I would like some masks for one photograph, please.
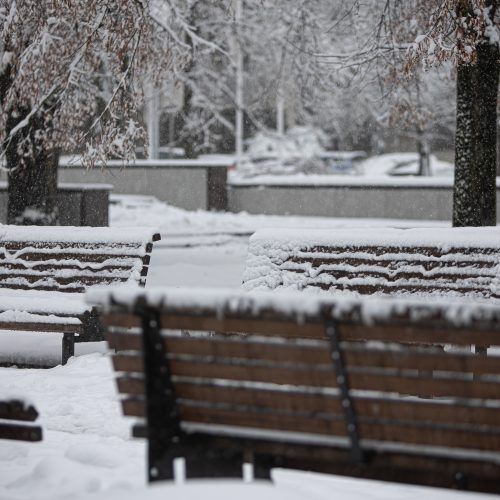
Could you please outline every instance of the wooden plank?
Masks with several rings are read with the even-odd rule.
[[[132,248],[141,247],[145,244],[142,240],[138,239],[135,241],[124,242],[96,241],[86,241],[83,234],[81,241],[75,241],[72,237],[68,240],[54,241],[44,241],[44,239],[39,239],[37,234],[34,239],[27,239],[11,241],[11,240],[2,240],[0,249],[5,249],[9,251],[17,250],[21,250],[32,247],[41,249],[78,248],[92,249],[107,248]]]
[[[108,327],[127,328],[138,328],[142,326],[140,317],[134,314],[128,312],[122,311],[124,312],[114,312],[103,314],[101,317],[102,324]],[[109,333],[105,336],[108,337]]]
[[[9,264],[26,262],[30,263],[37,262],[43,263],[47,261],[69,262],[77,260],[78,262],[87,264],[98,264],[111,259],[118,260],[126,262],[132,260],[142,260],[143,256],[143,250],[141,246],[134,250],[127,250],[123,248],[109,249],[105,249],[106,251],[101,253],[99,249],[93,248],[86,249],[86,251],[82,251],[77,248],[69,248],[65,249],[43,249],[39,252],[26,249],[18,256],[13,258],[11,254],[6,254],[0,249],[0,263],[5,264]]]
[[[198,317],[168,314],[161,316],[161,324],[163,329],[197,330],[206,331],[234,333],[261,334],[266,335],[305,338],[325,338],[324,325],[319,317],[317,323],[308,322],[301,324],[291,320],[275,320],[269,319],[243,318],[241,319],[228,317],[219,319],[215,317],[203,316]]]
[[[368,326],[357,324],[338,323],[338,329],[342,340],[372,340],[405,343],[418,343],[467,345],[467,346],[475,344],[482,345],[500,345],[500,331],[463,329],[422,327],[404,324],[398,325],[374,325]]]
[[[333,368],[321,366],[315,369],[311,367],[305,368],[299,366],[295,369],[289,367],[222,364],[206,364],[200,361],[194,363],[172,360],[170,366],[172,375],[179,377],[186,377],[206,379],[219,379],[271,383],[285,385],[332,388],[337,387]],[[442,397],[478,398],[483,399],[500,399],[500,383],[494,382],[477,380],[465,380],[429,378],[417,375],[411,376],[390,373],[386,374],[370,373],[350,373],[349,377],[351,389],[380,391],[390,393],[394,392],[398,393],[418,396],[423,394]]]
[[[180,406],[180,414],[182,422],[192,422],[254,428],[272,430],[276,430],[333,436],[346,437],[346,426],[344,422],[340,417],[336,420],[323,420],[282,415],[259,413],[240,412],[231,410],[212,408]]]
[[[418,256],[430,257],[447,260],[451,260],[460,259],[460,255],[477,255],[481,257],[490,256],[494,259],[499,253],[499,248],[485,247],[459,246],[447,247],[445,251],[436,246],[408,246],[402,245],[398,246],[390,245],[343,245],[335,246],[316,245],[312,247],[302,248],[295,252],[295,255],[324,253],[325,254],[339,254],[346,255],[355,252],[365,252],[381,259],[392,260],[395,256],[399,256],[402,252]]]
[[[280,270],[281,274],[290,273],[302,274],[306,283],[314,282],[319,283],[329,277],[333,278],[332,282],[335,283],[339,280],[361,280],[365,279],[368,283],[377,280],[382,284],[386,282],[396,287],[400,285],[407,286],[416,280],[424,287],[435,285],[436,288],[457,285],[466,288],[479,289],[486,288],[497,275],[494,267],[486,269],[466,268],[448,268],[448,272],[438,271],[430,273],[423,270],[410,270],[404,268],[418,267],[411,264],[397,268],[384,268],[375,262],[368,266],[363,266],[346,269],[346,265],[352,267],[347,261],[337,265],[326,265],[300,268],[295,265],[291,266],[281,265]],[[443,269],[440,265],[435,269]]]
[[[83,325],[79,324],[46,323],[22,322],[0,322],[0,329],[3,330],[26,331],[60,333],[83,333]]]
[[[30,273],[35,273],[39,276],[44,276],[48,273],[52,275],[54,272],[67,271],[73,271],[75,274],[80,273],[89,273],[96,274],[110,272],[129,272],[134,267],[138,260],[134,257],[123,262],[113,259],[106,258],[99,262],[89,263],[91,262],[83,262],[75,260],[61,260],[51,259],[38,262],[14,261],[0,261],[0,267],[2,274],[23,275],[23,272]]]
[[[250,318],[219,318],[211,316],[182,315],[171,313],[161,315],[162,329],[182,330],[237,333],[252,333],[303,338],[325,338],[324,328],[322,322],[314,323],[298,324],[294,321],[288,320],[269,320]],[[141,327],[141,322],[139,317],[129,313],[113,312],[104,315],[102,319],[105,325],[119,327]]]
[[[365,325],[348,322],[338,322],[339,332],[342,340],[372,340],[421,344],[492,345],[500,345],[500,331],[488,330],[481,328],[458,328],[450,324],[446,324],[445,320],[437,318],[427,320],[427,326],[411,324],[411,320],[402,318],[388,319],[386,324]],[[217,318],[213,316],[191,316],[173,313],[161,316],[162,328],[178,330],[257,334],[290,338],[304,338],[325,339],[324,326],[320,317],[306,320],[301,325],[291,320],[241,318]],[[140,318],[116,312],[105,315],[103,320],[106,325],[121,327],[140,327]]]
[[[142,356],[134,355],[115,354],[112,358],[114,370],[118,372],[122,372],[143,373],[144,369],[143,359]]]
[[[380,453],[370,450],[370,459],[366,465],[361,467],[357,464],[353,464],[349,449],[339,447],[301,444],[288,441],[272,441],[268,439],[251,439],[235,436],[225,437],[199,432],[189,433],[185,440],[185,446],[202,442],[206,449],[215,450],[238,449],[251,456],[264,457],[269,467],[277,467],[344,475],[397,482],[439,487],[458,488],[459,484],[457,480],[461,477],[465,478],[465,483],[460,485],[468,490],[500,493],[500,466],[486,457],[480,460],[468,458],[433,456],[423,452],[385,451]],[[137,435],[145,436],[142,429],[137,428]]]
[[[304,368],[299,366],[295,369],[290,367],[235,364],[221,364],[172,360],[170,366],[172,375],[178,377],[185,377],[203,380],[220,379],[241,382],[259,382],[272,384],[300,386],[322,388],[336,388],[336,382],[333,370],[328,367]],[[445,378],[430,378],[429,374],[403,375],[390,372],[386,374],[372,373],[355,373],[349,373],[350,385],[351,389],[378,391],[388,393],[397,393],[407,395],[441,397],[453,397],[471,399],[500,399],[500,383],[486,380],[468,380]],[[137,372],[142,373],[142,360],[140,356],[128,355],[117,355],[113,357],[115,371]]]
[[[15,424],[7,423],[9,424],[0,423],[0,439],[18,440],[27,441],[31,441],[33,442],[42,440],[42,429],[38,426],[34,426]]]
[[[469,295],[486,298],[490,297],[492,293],[489,285],[485,287],[481,286],[474,287],[456,286],[425,286],[422,284],[402,284],[392,285],[388,283],[384,284],[354,283],[328,283],[321,281],[304,283],[304,288],[331,291],[350,291],[362,295],[372,295],[376,294],[393,295],[399,294],[410,295],[423,294],[428,295],[435,294],[438,298],[442,299],[444,295],[452,292],[459,295]]]
[[[476,431],[471,428],[459,430],[433,427],[417,427],[391,422],[389,426],[379,422],[373,423],[359,419],[358,423],[361,439],[442,447],[473,449],[487,451],[500,451],[500,433]],[[180,410],[182,421],[273,430],[282,431],[345,437],[345,423],[340,420],[325,420],[327,419],[260,413],[251,413],[247,410],[241,411],[202,407],[189,407],[181,405]]]
[[[16,420],[25,421],[35,421],[38,417],[38,413],[36,409],[31,405],[27,405],[21,401],[17,400],[10,400],[8,401],[0,401],[0,419]]]
[[[145,402],[144,398],[128,398],[121,401],[122,409],[124,416],[138,417],[145,418],[146,416],[145,406]]]
[[[119,331],[115,331],[107,330],[105,337],[107,342],[110,348],[116,351],[130,351],[128,350],[141,351],[142,349],[142,332]],[[127,317],[125,321],[129,321],[129,315],[125,313],[123,315]],[[133,316],[133,320],[135,321],[136,316]]]
[[[326,342],[320,342],[316,345],[300,345],[288,343],[274,343],[258,341],[250,338],[218,337],[172,337],[165,337],[164,345],[169,356],[188,355],[204,357],[209,356],[216,358],[232,358],[294,363],[321,364],[331,363],[329,348]],[[481,374],[500,374],[500,356],[479,356],[471,354],[450,353],[430,351],[422,348],[411,350],[407,345],[398,349],[391,347],[373,349],[359,345],[347,345],[343,347],[346,365],[353,366],[427,370],[431,371],[439,367],[439,371],[448,371]],[[141,350],[142,342],[140,334],[112,332],[106,336],[111,348],[118,350]]]
[[[176,397],[184,400],[217,405],[222,404],[242,405],[258,409],[277,410],[317,414],[328,412],[341,414],[342,410],[339,399],[333,395],[317,394],[291,390],[285,392],[276,390],[265,389],[224,387],[205,384],[178,383],[174,384]],[[499,409],[494,407],[474,406],[456,402],[448,403],[437,400],[409,399],[392,399],[380,397],[362,397],[353,395],[355,412],[357,416],[375,419],[400,420],[417,423],[437,423],[455,425],[469,424],[475,426],[500,426],[498,415]],[[143,379],[120,377],[117,381],[120,393],[133,396],[135,416],[144,416],[144,409],[134,398],[143,397],[144,391]]]
[[[259,366],[239,364],[221,364],[197,362],[195,363],[175,360],[171,360],[169,364],[172,375],[179,377],[186,377],[206,379],[220,379],[240,381],[271,383],[283,385],[293,385],[315,387],[336,387],[335,375],[332,367],[328,366],[317,370],[299,367],[295,369],[289,367],[273,366]]]
[[[467,256],[467,260],[464,260],[463,255],[456,254],[456,260],[451,260],[444,258],[445,254],[436,257],[430,260],[428,255],[416,254],[411,255],[411,259],[394,258],[390,253],[384,254],[373,255],[366,254],[365,257],[357,256],[344,252],[331,253],[321,256],[313,252],[299,252],[299,254],[288,257],[284,263],[280,265],[280,268],[287,269],[297,268],[305,264],[315,269],[322,268],[329,269],[334,266],[341,266],[345,269],[348,266],[363,269],[372,266],[396,271],[402,268],[413,267],[418,267],[425,271],[429,271],[447,269],[468,269],[480,271],[494,269],[497,264],[496,256],[500,251],[500,249],[491,254],[484,255],[479,253]]]

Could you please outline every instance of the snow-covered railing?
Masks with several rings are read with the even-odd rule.
[[[365,476],[381,479],[500,493],[500,427],[497,420],[500,407],[500,357],[474,354],[467,349],[470,344],[500,346],[500,306],[461,300],[430,301],[369,297],[310,296],[300,293],[240,292],[232,290],[168,289],[129,290],[127,289],[89,290],[87,300],[102,310],[109,346],[115,350],[113,361],[125,415],[147,419],[135,426],[134,435],[149,438],[149,481],[173,478],[173,458],[185,457],[187,477],[240,475],[243,461],[253,461],[255,477],[266,478],[274,466]]]
[[[315,292],[387,295],[450,296],[488,299],[497,298],[500,275],[500,229],[492,228],[452,228],[390,229],[386,228],[342,230],[308,230],[296,231],[280,229],[259,230],[251,237],[243,280],[245,290],[299,290]]]

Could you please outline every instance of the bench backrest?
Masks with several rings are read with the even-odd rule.
[[[470,489],[500,491],[500,467],[494,463],[500,459],[500,357],[475,355],[469,352],[443,351],[441,345],[500,345],[500,332],[495,318],[500,312],[489,308],[472,315],[465,305],[450,309],[443,306],[369,301],[365,303],[333,302],[309,302],[284,294],[273,309],[272,298],[259,299],[229,296],[226,300],[177,298],[172,290],[160,299],[157,294],[147,308],[143,299],[138,304],[117,305],[103,318],[109,329],[107,340],[115,350],[114,363],[125,416],[148,417],[147,431],[137,429],[137,434],[160,440],[157,425],[207,436],[220,434],[240,441],[240,446],[255,453],[281,454],[276,464],[343,474],[349,468],[350,456],[336,454],[331,450],[350,450],[354,458],[380,479],[390,479],[398,469],[398,480],[451,487],[463,474]],[[313,446],[293,461],[294,446]],[[151,380],[163,379],[163,386],[156,384],[156,396],[151,391]],[[170,393],[161,412],[161,394]],[[272,442],[288,443],[274,452]],[[181,336],[179,331],[196,332],[191,336]],[[155,325],[160,322],[161,340]],[[143,336],[137,334],[143,324],[144,328]],[[369,470],[370,461],[378,465]],[[112,300],[120,304],[120,296]]]
[[[154,229],[135,228],[55,227],[21,226],[0,226],[0,288],[70,292],[83,293],[86,288],[96,285],[104,285],[131,282],[144,286],[147,274],[153,242],[161,238]]]
[[[432,295],[465,296],[475,298],[490,298],[496,296],[500,274],[500,231],[495,228],[435,228],[406,230],[381,228],[377,229],[360,228],[355,230],[259,230],[251,237],[243,280],[243,287],[247,290],[302,290],[316,292],[351,292],[357,294],[403,295],[407,294],[427,296]]]
[[[42,430],[40,426],[32,424],[38,419],[38,412],[33,406],[17,399],[10,399],[6,400],[0,400],[0,439],[7,439],[27,441],[40,441],[42,438]]]

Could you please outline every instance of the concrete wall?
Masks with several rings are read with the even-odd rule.
[[[104,169],[96,168],[89,170],[77,165],[61,165],[59,169],[59,182],[109,183],[114,186],[113,192],[117,194],[135,194],[150,195],[175,206],[189,210],[203,209],[208,210],[225,210],[227,206],[227,194],[226,190],[227,164],[219,164],[211,165],[200,161],[172,160],[144,161],[138,160],[136,164],[123,167],[120,163],[112,162]]]
[[[300,215],[340,217],[359,217],[432,220],[452,220],[452,186],[428,186],[418,184],[414,187],[406,185],[396,186],[326,186],[230,185],[228,189],[228,209],[234,212],[244,211],[255,214]],[[497,216],[500,221],[500,191],[497,195]]]
[[[88,226],[97,227],[109,225],[109,194],[113,187],[110,185],[91,185],[65,184],[59,183],[58,204],[60,219],[60,225],[67,226]],[[7,223],[7,183],[0,180],[0,223]]]

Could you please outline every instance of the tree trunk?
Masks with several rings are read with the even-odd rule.
[[[469,65],[459,65],[457,72],[457,122],[455,142],[455,176],[453,210],[453,226],[496,226],[496,157],[497,99],[499,80],[499,46],[485,42],[477,47],[477,61]]]
[[[419,156],[419,161],[418,176],[431,176],[430,167],[430,156],[429,147],[427,142],[424,137],[423,132],[419,131],[418,130],[417,148]]]
[[[57,151],[45,151],[42,145],[35,147],[31,157],[20,157],[17,148],[20,141],[25,137],[21,131],[14,138],[7,149],[6,157],[8,172],[8,199],[7,220],[8,224],[25,225],[57,225],[58,221],[57,186],[57,176],[59,155]],[[41,118],[34,118],[30,134],[35,134],[38,127],[44,126]],[[15,123],[8,123],[8,128],[12,129],[27,113],[21,113],[21,118],[16,117]]]

